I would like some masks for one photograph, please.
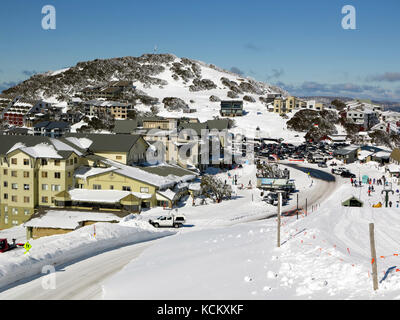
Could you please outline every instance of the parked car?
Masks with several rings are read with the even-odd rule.
[[[356,175],[352,173],[349,171],[344,171],[340,174],[342,177],[349,178],[356,178]]]
[[[157,228],[160,227],[171,227],[178,228],[182,226],[185,221],[186,220],[184,215],[182,214],[170,214],[172,215],[167,215],[158,217],[158,218],[153,220],[149,218],[149,223],[153,225],[153,226]]]

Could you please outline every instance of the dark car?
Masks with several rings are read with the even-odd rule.
[[[345,178],[356,178],[356,175],[348,171],[343,171],[340,175]]]

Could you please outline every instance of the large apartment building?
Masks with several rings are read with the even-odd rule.
[[[71,134],[59,139],[40,136],[16,136],[0,135],[0,229],[8,228],[26,222],[39,208],[67,208],[93,210],[98,209],[128,213],[139,212],[142,208],[160,205],[172,207],[181,196],[187,193],[187,186],[184,182],[194,180],[197,174],[173,165],[142,166],[148,145],[140,135],[131,135]]]
[[[83,103],[84,107],[84,112],[86,116],[95,116],[99,118],[102,118],[108,115],[110,115],[116,119],[127,119],[128,115],[128,112],[134,109],[133,105],[129,103],[123,103],[115,101],[90,100]]]

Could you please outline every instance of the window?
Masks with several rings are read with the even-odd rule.
[[[11,171],[11,176],[13,177],[17,177],[17,171]]]
[[[17,196],[16,195],[12,195],[11,201],[13,202],[17,202],[18,200]]]
[[[18,221],[17,220],[13,220],[12,223],[13,226],[17,226],[18,225]]]
[[[54,178],[59,179],[61,178],[61,173],[59,172],[55,172],[54,174]]]
[[[6,193],[5,192],[3,198],[6,199],[8,199],[8,194]]]
[[[7,224],[8,224],[8,215],[5,215],[4,219],[4,223]]]
[[[47,178],[48,177],[48,173],[46,171],[42,171],[42,178]]]
[[[118,160],[122,160],[122,156],[116,156],[117,161]]]
[[[141,193],[148,193],[149,192],[149,188],[147,187],[141,187],[140,190]]]
[[[4,187],[8,187],[8,182],[6,181],[4,181],[3,184]]]
[[[26,196],[24,196],[24,203],[29,203],[30,201],[30,197]]]
[[[17,158],[13,158],[12,157],[11,162],[13,165],[17,165]]]
[[[29,165],[29,159],[24,159],[23,162],[24,165]]]
[[[8,170],[7,169],[3,169],[3,174],[6,175],[8,174]]]
[[[78,157],[77,159],[75,156],[74,160],[74,164],[77,164]]]
[[[60,185],[52,185],[51,189],[52,187],[52,191],[60,191]]]
[[[30,190],[30,185],[28,184],[24,184],[24,190]]]
[[[46,184],[42,184],[42,190],[44,190],[44,191],[48,190],[48,185]]]
[[[44,166],[48,164],[48,163],[47,159],[41,159],[41,165]]]
[[[124,191],[131,191],[131,188],[128,186],[123,186],[122,189]]]
[[[101,185],[95,184],[93,186],[94,191],[95,190],[101,190]]]
[[[60,166],[61,162],[61,161],[57,159],[55,160],[54,161],[54,165],[56,166]]]
[[[17,190],[18,188],[18,184],[16,183],[12,183],[12,188],[13,190]]]
[[[30,174],[29,171],[24,171],[23,176],[25,178],[29,178]]]
[[[42,197],[42,203],[48,203],[48,197]]]
[[[24,209],[24,215],[30,215],[30,210],[28,209]]]
[[[71,172],[68,172],[68,176],[70,179],[71,175]]]
[[[110,185],[110,190],[114,190],[114,186],[112,185]]]

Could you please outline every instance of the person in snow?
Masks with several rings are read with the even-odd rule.
[[[368,192],[368,196],[372,196],[371,195],[370,192],[371,194],[371,189],[369,189]]]
[[[392,201],[389,201],[389,207],[392,207]]]

